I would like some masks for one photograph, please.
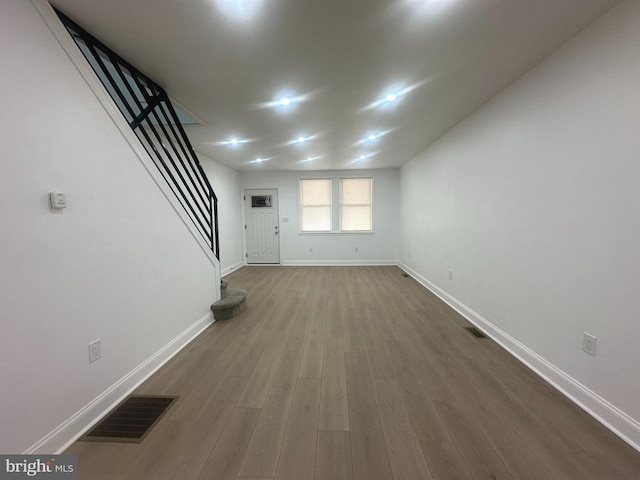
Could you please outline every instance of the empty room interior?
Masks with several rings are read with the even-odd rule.
[[[0,179],[0,270],[0,455],[77,456],[81,480],[180,480],[640,479],[640,294],[640,0],[135,0],[0,0]],[[163,407],[141,428],[147,410],[117,416],[138,401]]]

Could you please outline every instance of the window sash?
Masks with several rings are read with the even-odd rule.
[[[299,233],[373,233],[373,177],[332,177],[330,178],[299,178]]]
[[[300,232],[332,232],[332,179],[300,179],[299,183],[300,201]]]
[[[368,177],[366,178],[360,178],[340,179],[340,232],[372,232],[372,178]]]

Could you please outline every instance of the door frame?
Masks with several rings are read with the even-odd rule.
[[[267,266],[282,265],[282,248],[280,223],[280,218],[279,214],[280,208],[280,201],[279,188],[275,187],[241,187],[240,198],[242,206],[241,212],[242,224],[242,241],[243,265],[259,266]],[[246,212],[247,208],[247,191],[251,191],[254,190],[275,190],[278,197],[278,208],[277,212],[278,232],[278,237],[279,263],[267,263],[263,264],[255,263],[248,264],[248,253],[247,230],[246,226],[247,224]]]

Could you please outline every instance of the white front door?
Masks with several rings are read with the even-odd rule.
[[[247,189],[244,193],[245,205],[247,257],[247,264],[280,264],[278,220],[278,201],[276,189],[268,189],[252,190]]]

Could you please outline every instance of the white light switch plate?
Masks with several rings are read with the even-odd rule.
[[[67,207],[67,202],[66,195],[62,193],[54,192],[49,192],[49,200],[51,208],[58,209],[63,209]]]
[[[583,335],[583,351],[593,356],[596,356],[597,337],[594,336],[585,332]]]

